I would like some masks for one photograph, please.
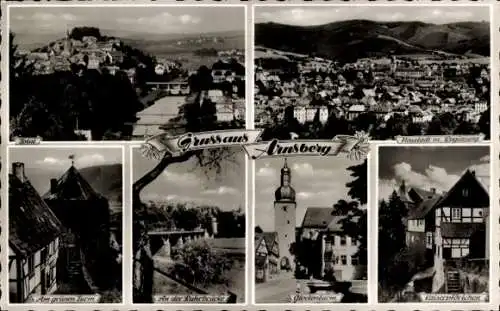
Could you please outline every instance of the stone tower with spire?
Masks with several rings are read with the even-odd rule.
[[[294,262],[293,257],[290,251],[290,247],[295,243],[296,209],[295,190],[291,187],[291,171],[287,165],[287,160],[285,159],[284,165],[281,171],[280,185],[275,192],[274,212],[275,214],[275,231],[278,233],[279,249],[280,267],[284,268],[288,266],[293,270],[294,266]]]
[[[66,31],[66,36],[64,40],[62,55],[67,57],[72,55],[72,44],[69,30]]]

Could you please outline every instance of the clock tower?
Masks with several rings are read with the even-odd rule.
[[[278,234],[279,252],[279,262],[280,268],[288,268],[294,269],[294,262],[293,257],[290,252],[290,248],[293,243],[295,243],[296,210],[295,191],[291,185],[291,172],[287,165],[287,160],[285,159],[284,165],[281,171],[280,185],[275,192],[274,213],[275,211],[275,230]]]

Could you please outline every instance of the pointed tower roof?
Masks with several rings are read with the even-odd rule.
[[[402,180],[401,184],[398,190],[398,193],[397,193],[401,200],[401,201],[405,202],[409,202],[413,201],[409,198],[408,194],[409,190],[406,186],[405,180]]]
[[[57,181],[53,188],[48,191],[43,197],[44,199],[49,200],[89,200],[103,197],[99,193],[95,191],[91,185],[83,177],[74,165],[74,157],[70,156],[72,163],[70,167]]]
[[[295,191],[292,187],[290,183],[291,181],[291,172],[287,164],[287,160],[285,157],[284,165],[281,170],[281,179],[280,187],[277,188],[275,192],[275,200],[278,201],[290,201],[295,202]]]

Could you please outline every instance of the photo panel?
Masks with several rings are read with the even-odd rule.
[[[255,6],[254,8],[254,58],[255,68],[254,107],[255,127],[264,129],[263,140],[276,139],[305,138],[327,139],[339,134],[353,134],[359,130],[368,133],[372,140],[392,140],[402,136],[443,135],[482,135],[482,139],[490,140],[490,6],[367,6]]]
[[[179,156],[165,156],[160,159],[146,158],[140,148],[132,148],[133,235],[133,303],[178,304],[241,304],[246,302],[246,181],[245,152],[239,147],[206,150]]]
[[[8,8],[10,61],[9,101],[10,141],[26,138],[35,138],[45,141],[67,141],[140,140],[168,131],[174,133],[192,131],[245,128],[245,36],[246,6],[115,6],[12,6]]]
[[[290,157],[260,159],[255,162],[255,233],[254,242],[255,304],[281,304],[300,303],[304,304],[359,303],[368,303],[367,245],[368,241],[367,231],[367,160],[351,160],[340,157]]]
[[[478,303],[490,301],[490,213],[490,186],[491,180],[490,147],[486,145],[470,146],[449,146],[429,147],[379,146],[378,183],[378,301],[382,303],[426,302],[431,303]],[[491,265],[498,265],[495,260]]]
[[[38,304],[75,304],[122,303],[123,195],[123,149],[119,147],[82,147],[39,146],[21,147],[8,147],[8,224],[9,302],[13,304],[17,303]]]

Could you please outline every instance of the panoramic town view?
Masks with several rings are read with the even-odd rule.
[[[380,148],[379,161],[378,199],[379,228],[378,243],[379,247],[378,260],[378,302],[484,302],[489,300],[490,238],[490,150],[488,146],[446,147],[391,147],[385,146]],[[446,300],[439,300],[440,295],[448,295]],[[474,294],[479,299],[470,299]],[[460,295],[469,299],[461,300]]]
[[[243,7],[184,7],[16,7],[10,8],[9,51],[10,80],[9,84],[10,138],[25,137],[53,141],[102,140],[142,140],[169,130],[173,135],[187,131],[200,131],[206,129],[205,123],[210,122],[210,129],[244,128],[245,124],[245,20]]]
[[[202,153],[187,157],[181,156],[174,161],[169,155],[158,161],[144,156],[140,148],[134,148],[133,153],[133,249],[134,253],[133,264],[134,277],[133,284],[134,303],[245,303],[246,265],[245,160],[244,151],[238,148]],[[158,172],[158,167],[164,168]]]
[[[352,134],[357,131],[367,132],[375,140],[395,139],[394,136],[483,134],[487,140],[490,134],[490,16],[488,7],[424,7],[372,6],[368,7],[302,6],[298,7],[284,6],[268,7],[260,6],[255,8],[255,127],[264,129],[263,140],[273,137],[284,139],[292,137],[309,138],[331,138],[338,134]]]
[[[20,147],[10,148],[9,155],[11,168],[8,181],[9,205],[9,299],[10,303],[58,303],[59,301],[73,303],[122,303],[122,209],[123,185],[122,148],[46,148],[38,147],[32,148]]]
[[[312,158],[268,159],[260,160],[256,163],[255,220],[255,299],[256,303],[368,303],[367,276],[367,215],[366,211],[367,197],[367,162],[336,158]]]

